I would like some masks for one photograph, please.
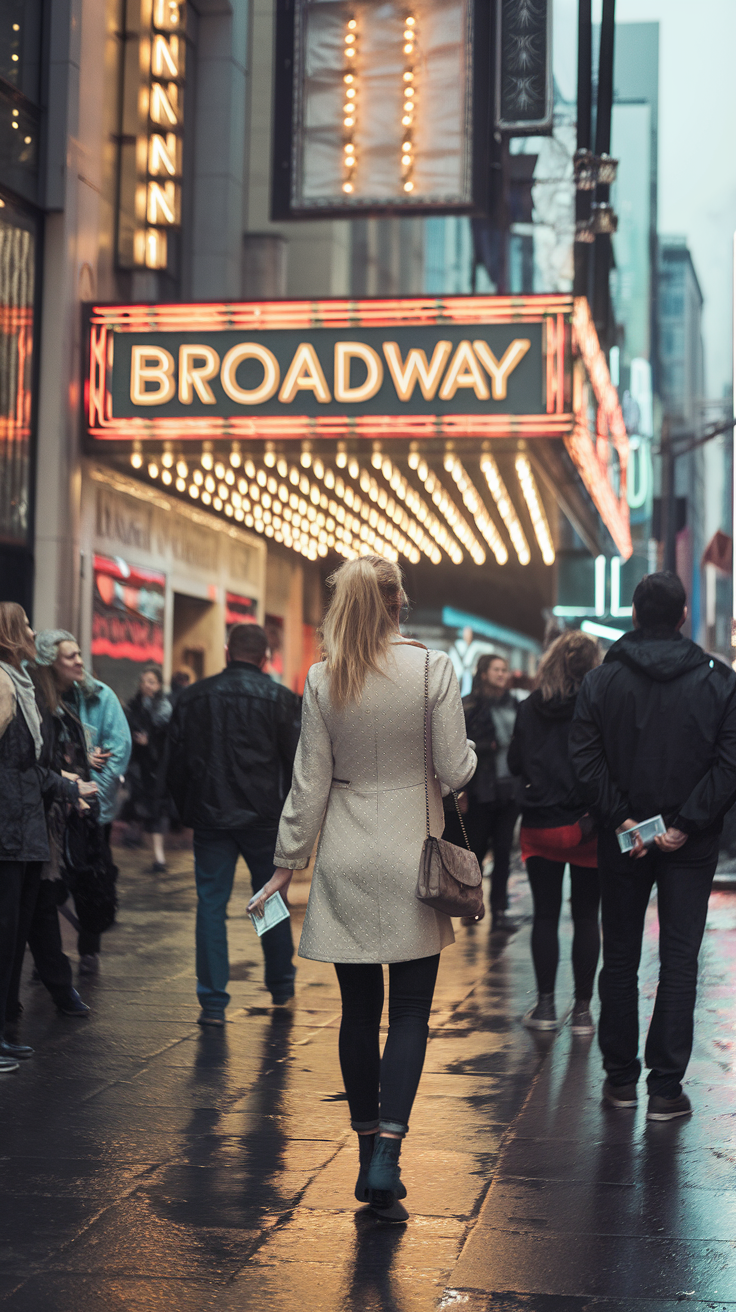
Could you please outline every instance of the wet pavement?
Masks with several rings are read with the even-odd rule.
[[[331,966],[300,961],[295,1012],[274,1011],[263,987],[260,947],[245,913],[246,877],[236,885],[230,924],[232,999],[225,1031],[200,1030],[194,993],[192,854],[173,852],[166,876],[146,874],[143,855],[122,853],[120,924],[104,938],[101,976],[78,986],[95,1013],[83,1023],[58,1019],[42,986],[25,981],[23,1038],[35,1045],[37,1056],[0,1082],[0,1305],[25,1312],[199,1312],[313,1312],[427,1312],[438,1307],[480,1312],[660,1312],[687,1304],[699,1309],[736,1307],[736,1102],[734,1094],[734,936],[736,897],[714,894],[707,932],[696,1048],[688,1084],[697,1113],[690,1121],[647,1127],[642,1112],[612,1112],[600,1106],[600,1059],[594,1043],[563,1032],[556,1040],[531,1036],[518,1024],[533,990],[527,927],[511,939],[458,927],[458,944],[443,953],[425,1070],[402,1160],[411,1220],[407,1227],[385,1228],[352,1198],[358,1161],[337,1062],[338,992]],[[650,912],[643,972],[645,1006],[656,981],[656,920]],[[524,879],[514,880],[515,910],[529,910]],[[569,967],[563,966],[559,996],[570,990]]]

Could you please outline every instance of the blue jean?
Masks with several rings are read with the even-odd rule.
[[[260,890],[274,873],[273,859],[277,829],[253,829],[235,830],[195,830],[193,838],[197,894],[196,943],[197,993],[201,1008],[209,1014],[221,1015],[231,999],[226,987],[229,979],[229,966],[226,919],[238,856],[242,855],[250,870],[253,892]],[[284,920],[261,937],[265,961],[265,983],[275,1002],[284,1002],[293,995],[296,970],[293,964],[293,945],[290,920]]]

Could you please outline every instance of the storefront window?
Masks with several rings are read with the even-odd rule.
[[[5,543],[26,545],[29,531],[29,491],[32,394],[35,237],[33,222],[12,209],[9,204],[0,202],[0,538]]]

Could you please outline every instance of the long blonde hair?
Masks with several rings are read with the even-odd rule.
[[[368,555],[344,563],[327,580],[332,596],[321,630],[321,642],[329,676],[331,699],[336,708],[343,708],[351,701],[360,701],[368,672],[382,672],[383,662],[390,642],[397,629],[401,606],[406,602],[402,574],[399,566],[378,556]]]
[[[553,642],[543,656],[537,672],[536,685],[541,691],[543,700],[547,701],[556,698],[567,698],[577,692],[585,675],[601,663],[601,653],[598,641],[578,630],[565,632]]]

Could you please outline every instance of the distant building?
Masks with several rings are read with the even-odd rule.
[[[729,529],[723,521],[723,485],[725,474],[722,443],[714,442],[684,452],[676,460],[675,484],[677,539],[677,568],[688,592],[692,636],[707,647],[727,652],[729,648],[728,622],[730,615],[729,580],[712,566],[701,566],[703,552],[716,529]],[[659,246],[659,341],[661,397],[673,438],[699,435],[714,415],[706,414],[704,353],[701,326],[703,298],[694,264],[684,236],[661,236]]]

